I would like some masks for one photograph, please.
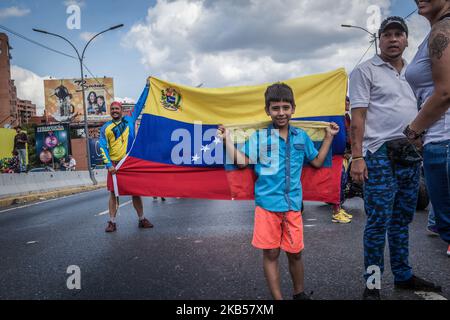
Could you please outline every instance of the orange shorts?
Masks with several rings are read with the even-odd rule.
[[[280,248],[289,253],[299,253],[304,249],[303,234],[303,223],[301,213],[300,211],[276,212],[269,211],[257,206],[255,210],[255,220],[252,244],[255,247],[261,249],[275,249]]]

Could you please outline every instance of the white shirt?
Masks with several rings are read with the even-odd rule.
[[[76,166],[76,161],[73,157],[69,162],[69,164],[68,169],[72,171],[74,171]]]
[[[367,114],[365,124],[365,129],[363,143],[363,157],[369,151],[374,154],[385,142],[400,138],[406,138],[403,134],[404,129],[416,116],[418,112],[417,107],[417,102],[414,94],[405,77],[405,73],[407,64],[404,60],[404,66],[400,73],[389,63],[384,61],[377,55],[356,67],[350,76],[349,92],[351,108],[367,108]]]

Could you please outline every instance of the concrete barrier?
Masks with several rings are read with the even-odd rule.
[[[68,171],[66,172],[58,171],[56,172],[41,172],[12,174],[0,174],[0,199],[9,197],[29,195],[35,193],[43,193],[52,191],[56,191],[69,188],[73,188],[93,185],[88,171]],[[107,170],[94,170],[94,174],[98,183],[105,183],[107,178]]]
[[[97,170],[94,170],[95,177],[98,183],[106,183],[107,179],[107,170],[105,169],[101,169]]]

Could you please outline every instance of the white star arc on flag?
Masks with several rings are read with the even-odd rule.
[[[197,155],[199,154],[195,154],[192,158],[192,161],[195,162],[199,160],[201,158]]]

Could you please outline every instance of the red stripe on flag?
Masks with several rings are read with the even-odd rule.
[[[120,195],[134,195],[147,196],[170,197],[195,198],[226,200],[231,199],[231,194],[224,168],[200,168],[170,165],[152,162],[131,157],[128,157],[117,173],[118,187]],[[110,188],[112,184],[108,184],[108,189]]]
[[[254,186],[256,179],[256,175],[252,169],[248,168],[244,169],[230,170],[226,172],[231,193],[233,199],[238,200],[250,200],[254,199]]]
[[[343,160],[343,156],[333,156],[331,168],[325,168],[317,169],[309,166],[304,168],[302,173],[303,199],[309,201],[316,201],[339,204],[340,202],[341,179]]]
[[[340,203],[341,176],[343,156],[333,156],[331,168],[324,168],[318,169],[308,166],[303,168],[302,173],[302,179],[303,199],[307,201],[317,201],[331,203]],[[245,200],[254,199],[254,185],[256,177],[253,170],[249,169],[237,170],[227,171],[227,176],[231,191],[232,197],[237,200]]]
[[[240,200],[249,200],[254,199],[254,184],[256,177],[252,169],[226,171],[222,168],[201,168],[169,165],[128,157],[117,174],[118,186],[120,195],[133,195],[167,197],[197,198],[223,200],[235,199]],[[307,201],[316,201],[334,203],[340,203],[340,187],[343,156],[333,156],[333,164],[331,168],[316,169],[308,166],[303,168],[302,177],[303,199]],[[112,182],[108,178],[108,190],[112,190]]]

